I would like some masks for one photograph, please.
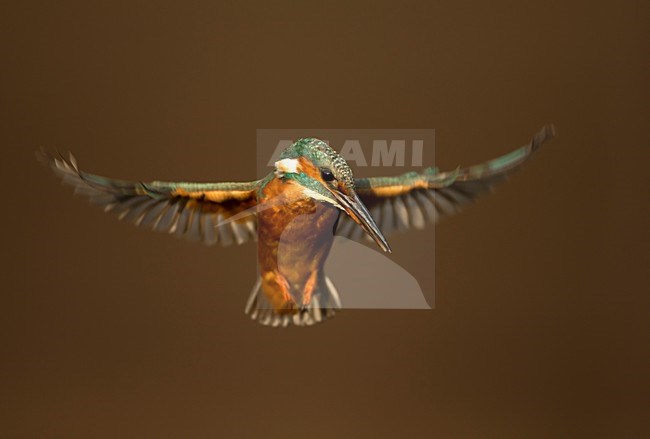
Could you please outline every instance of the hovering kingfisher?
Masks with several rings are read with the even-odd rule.
[[[436,168],[426,168],[420,173],[412,172],[392,177],[355,178],[345,159],[323,141],[313,138],[300,139],[282,152],[273,172],[258,181],[218,183],[164,182],[133,182],[107,178],[80,171],[74,157],[53,156],[42,150],[39,155],[65,182],[75,186],[75,193],[89,197],[90,201],[117,215],[119,219],[209,244],[227,245],[257,239],[260,277],[249,298],[245,312],[260,323],[273,326],[310,325],[332,316],[341,306],[341,298],[323,269],[336,234],[356,240],[365,237],[374,241],[384,252],[390,252],[390,247],[384,235],[394,230],[402,231],[410,227],[423,228],[426,222],[435,223],[441,218],[455,213],[518,168],[547,140],[554,136],[554,127],[548,124],[527,145],[486,163],[443,173]]]

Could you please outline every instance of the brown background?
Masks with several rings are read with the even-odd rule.
[[[648,268],[648,2],[377,2],[367,3],[189,2],[139,4],[41,1],[2,4],[1,122],[4,252],[1,301],[0,438],[403,437],[645,437],[648,405],[648,287],[641,270]],[[555,122],[559,135],[527,168],[499,191],[436,229],[436,309],[431,311],[345,311],[329,323],[306,329],[271,330],[251,323],[241,311],[255,277],[255,247],[207,248],[122,224],[74,197],[33,159],[38,146],[74,151],[84,168],[101,174],[138,179],[243,180],[254,174],[256,128],[436,128],[438,165],[448,167],[485,160],[523,144],[546,122]],[[394,260],[410,270],[427,290],[434,287],[432,231],[393,236]]]

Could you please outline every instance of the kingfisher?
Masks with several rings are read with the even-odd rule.
[[[505,155],[481,164],[443,172],[434,167],[397,176],[356,178],[346,160],[325,142],[315,138],[299,139],[280,154],[272,172],[260,180],[244,182],[201,183],[197,182],[129,181],[108,178],[81,171],[74,156],[56,155],[41,149],[37,156],[78,193],[122,220],[144,227],[212,245],[228,245],[257,241],[259,276],[244,310],[253,320],[268,326],[308,326],[333,316],[342,306],[342,300],[333,283],[324,272],[324,266],[336,235],[359,241],[365,239],[372,241],[384,252],[392,251],[385,236],[394,231],[404,231],[412,228],[421,229],[459,211],[521,167],[541,145],[555,135],[554,125],[547,125],[534,136],[529,143]]]

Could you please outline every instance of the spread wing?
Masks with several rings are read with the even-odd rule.
[[[98,176],[81,171],[72,155],[67,160],[62,156],[54,156],[42,149],[38,154],[39,159],[50,167],[66,183],[75,187],[75,193],[89,197],[91,203],[102,206],[106,212],[116,214],[120,220],[128,221],[138,225],[201,241],[208,245],[219,243],[225,245],[256,240],[256,216],[254,210],[256,203],[257,182],[225,183],[153,182],[148,183],[125,181]],[[237,214],[237,219],[223,223],[221,222]]]
[[[421,229],[428,223],[437,223],[441,218],[455,214],[482,194],[490,192],[495,184],[505,180],[510,174],[520,168],[543,143],[553,137],[555,133],[553,125],[547,125],[533,137],[530,143],[505,155],[482,164],[447,172],[440,172],[435,168],[427,168],[421,173],[412,172],[395,177],[384,177],[362,178],[355,180],[356,192],[369,210],[382,232],[386,234],[394,230],[403,231],[412,227]],[[366,235],[349,217],[342,215],[337,230],[337,234],[357,240]]]

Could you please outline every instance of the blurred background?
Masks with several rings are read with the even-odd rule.
[[[648,224],[649,8],[647,2],[538,1],[531,3],[498,0],[490,2],[125,2],[4,2],[0,7],[0,92],[4,249],[0,303],[0,438],[402,437],[546,438],[551,437],[648,438]],[[435,310],[345,310],[332,320],[316,327],[275,330],[252,323],[242,309],[255,279],[255,245],[211,249],[118,222],[72,194],[33,158],[39,146],[75,153],[83,169],[120,178],[213,181],[246,180],[254,174],[257,128],[435,128],[437,165],[444,169],[481,162],[522,145],[548,121],[556,124],[558,135],[522,172],[462,214],[442,223],[433,230],[392,236],[393,260],[410,271],[426,291],[436,290]]]

